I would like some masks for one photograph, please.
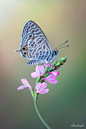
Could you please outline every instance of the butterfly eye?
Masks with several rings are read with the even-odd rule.
[[[57,53],[54,49],[53,54],[53,55],[57,55]]]
[[[24,56],[28,55],[27,54],[27,52],[24,52]]]
[[[22,48],[22,52],[23,51],[27,50],[27,47],[23,46]]]
[[[57,56],[58,52],[58,50],[54,50],[52,54],[52,56]]]

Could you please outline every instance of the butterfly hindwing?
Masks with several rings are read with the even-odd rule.
[[[39,63],[43,63],[39,60],[30,60],[27,64],[28,66],[35,65]]]

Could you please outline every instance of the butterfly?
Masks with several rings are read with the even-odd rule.
[[[27,64],[28,66],[35,65],[39,63],[50,62],[52,62],[58,54],[58,52],[57,48],[54,50],[53,51],[48,40],[40,27],[34,22],[30,20],[28,21],[27,21],[23,28],[21,37],[21,41],[19,50],[16,50],[16,52],[20,52],[22,57],[27,58],[25,59],[30,59],[30,60]],[[67,41],[65,43],[69,41],[67,39]],[[62,46],[64,44],[63,42]]]

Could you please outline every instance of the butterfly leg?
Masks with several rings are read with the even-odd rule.
[[[58,61],[59,60],[55,57],[52,61],[53,64],[54,61]]]
[[[58,60],[55,56],[56,61],[58,61]]]
[[[41,60],[30,60],[27,64],[27,66],[35,65],[42,62],[39,61]]]

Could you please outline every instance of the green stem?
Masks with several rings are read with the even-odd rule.
[[[37,103],[36,94],[36,85],[35,85],[34,91],[34,95],[33,100],[34,98],[34,103],[35,109],[40,119],[47,129],[51,129],[49,126],[42,117],[39,111]],[[39,79],[37,79],[36,84],[38,83],[39,81]]]
[[[35,97],[34,98],[34,105],[37,113],[40,119],[47,129],[51,129],[49,126],[42,117],[40,113],[38,108],[37,101],[35,101]],[[35,94],[33,95],[35,96]]]

